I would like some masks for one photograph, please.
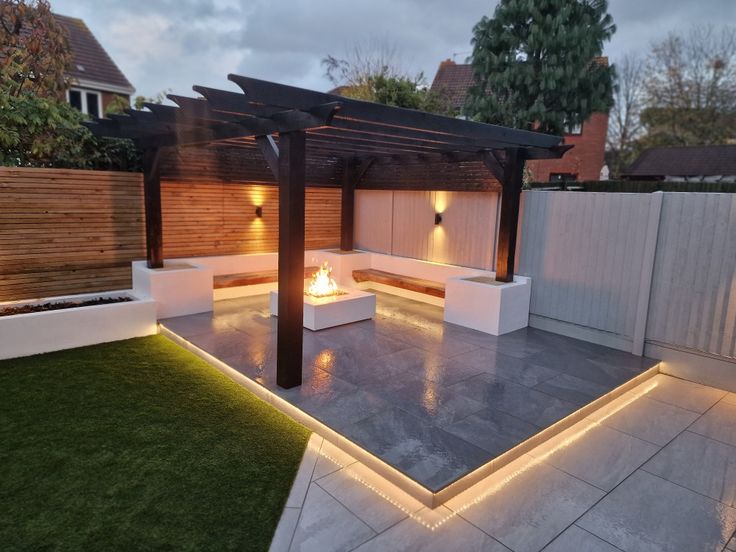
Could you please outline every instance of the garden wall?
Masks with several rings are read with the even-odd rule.
[[[0,301],[6,301],[131,288],[131,261],[145,257],[144,218],[141,175],[132,173],[0,167]],[[167,258],[193,256],[276,251],[278,200],[276,187],[241,183],[162,181],[162,204],[164,223],[164,253]],[[339,243],[340,189],[309,188],[307,192],[307,248],[331,247]],[[255,217],[255,205],[263,206],[263,218]]]

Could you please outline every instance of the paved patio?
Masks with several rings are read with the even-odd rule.
[[[372,477],[365,467],[317,435],[312,436],[271,547],[272,552],[402,551],[575,552],[736,552],[736,394],[665,376],[658,375],[442,506],[432,511]]]
[[[304,381],[302,387],[284,391],[275,385],[276,318],[269,316],[267,295],[217,302],[214,312],[163,320],[161,324],[303,410],[432,491],[439,490],[656,364],[652,361],[604,347],[529,328],[497,337],[443,322],[441,308],[379,292],[376,319],[316,332],[304,330]]]

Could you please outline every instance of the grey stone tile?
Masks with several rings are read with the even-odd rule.
[[[291,390],[277,393],[286,398],[288,392],[290,401],[297,405],[303,410],[328,426],[340,432],[348,426],[382,411],[389,407],[389,403],[375,395],[358,388],[351,392],[346,392],[341,386],[334,386],[334,380],[329,392],[322,391],[322,387],[316,389],[320,392],[304,394],[298,399],[290,398],[297,393]]]
[[[445,370],[448,374],[445,384],[450,385],[473,375],[484,373],[529,387],[533,386],[559,375],[559,372],[532,364],[522,359],[507,355],[491,349],[479,348],[469,352],[453,357],[447,361]],[[456,377],[454,382],[450,374],[456,374],[462,377]]]
[[[216,316],[211,312],[190,315],[163,319],[160,321],[163,326],[182,337],[187,338],[197,335],[210,333],[219,330],[228,329],[232,329],[227,322]]]
[[[600,347],[591,358],[595,360],[603,362],[640,373],[659,364],[659,360],[641,356],[634,355],[624,351],[606,347]]]
[[[568,374],[562,374],[545,381],[535,386],[534,389],[541,391],[558,398],[582,406],[587,404],[607,393],[610,389],[608,386],[594,383]]]
[[[529,362],[586,380],[593,383],[605,386],[611,389],[620,385],[633,378],[637,373],[631,370],[615,366],[599,360],[587,358],[584,356],[561,352],[545,350],[528,357]]]
[[[696,492],[710,497],[730,506],[736,506],[736,447],[687,431],[680,435],[646,464],[643,469]]]
[[[335,498],[375,531],[379,533],[387,529],[407,517],[407,514],[396,506],[380,497],[373,491],[343,470],[339,470],[321,479],[317,484]],[[417,503],[417,510],[421,508],[421,504]]]
[[[453,391],[433,381],[425,380],[418,380],[403,385],[388,393],[389,400],[403,410],[439,427],[445,428],[449,425],[485,408],[484,404]]]
[[[514,551],[537,552],[551,541],[604,495],[603,491],[545,464],[538,464],[515,477],[491,496],[463,512],[463,517]]]
[[[375,454],[425,486],[433,490],[438,490],[468,472],[489,460],[488,452],[416,417],[397,408],[392,408],[350,426],[345,431],[345,436]]]
[[[290,547],[292,538],[296,529],[297,524],[301,510],[300,508],[294,508],[286,507],[283,511],[276,530],[269,548],[269,552],[288,552]]]
[[[278,317],[271,316],[267,307],[265,310],[245,310],[219,315],[218,318],[232,327],[253,336],[265,335],[277,332]]]
[[[698,419],[689,429],[692,431],[732,445],[736,447],[736,405],[732,405],[724,402],[720,402]]]
[[[736,527],[736,510],[713,500],[639,469],[583,516],[576,524],[623,550],[634,550],[638,552],[721,550]]]
[[[604,408],[590,416],[591,419],[600,420],[602,424],[647,441],[661,446],[665,445],[697,419],[699,415],[697,413],[645,397],[640,397],[616,412],[611,414]]]
[[[291,550],[306,552],[340,552],[353,549],[366,541],[375,535],[374,531],[335,499],[315,483],[311,483],[296,529],[292,542]]]
[[[469,416],[445,428],[449,432],[488,451],[495,457],[514,447],[538,432],[539,428],[534,425],[513,416],[497,410],[487,408],[477,413]]]
[[[575,411],[578,407],[574,404],[506,380],[483,374],[463,381],[449,387],[454,391],[486,404],[490,408],[505,412],[539,427],[546,427]]]
[[[533,456],[543,455],[545,462],[554,466],[605,491],[611,490],[660,450],[658,446],[593,422],[583,422],[592,426],[583,426],[586,430],[577,440],[566,446],[559,446],[552,440],[549,446],[542,445],[528,454]],[[581,431],[576,427],[569,432]]]
[[[319,457],[318,450],[322,443],[323,438],[313,433],[309,440],[296,475],[292,484],[288,498],[285,507],[300,508],[303,504],[310,484],[312,479],[314,468]]]
[[[736,404],[736,393],[728,393],[722,400],[727,403],[730,404]]]
[[[450,335],[445,335],[444,328],[441,326],[437,328],[429,328],[407,327],[399,333],[395,334],[396,338],[401,340],[412,346],[420,348],[440,355],[446,357],[452,357],[475,349],[477,346]]]
[[[542,550],[545,552],[620,552],[620,550],[605,541],[575,525],[572,525]]]
[[[658,385],[646,395],[654,399],[697,412],[702,413],[706,411],[727,394],[724,391],[668,376],[659,374],[651,380]]]
[[[355,552],[447,552],[451,551],[474,552],[511,552],[511,551],[460,517],[454,516],[434,531],[430,530],[413,519],[406,519],[359,547]],[[433,512],[436,517],[441,518],[450,515],[450,511],[444,507],[440,507]],[[427,514],[429,510],[425,509],[420,511],[419,515],[430,518]]]
[[[230,328],[228,329],[223,329],[204,334],[193,335],[188,338],[193,344],[214,356],[218,358],[228,358],[241,355],[246,355],[254,346],[252,340],[253,338],[241,331]]]

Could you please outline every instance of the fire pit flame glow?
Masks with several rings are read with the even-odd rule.
[[[338,289],[338,285],[332,277],[332,271],[327,262],[324,262],[317,272],[313,274],[309,285],[307,289],[306,294],[313,297],[325,297],[335,295],[340,295],[344,293]]]

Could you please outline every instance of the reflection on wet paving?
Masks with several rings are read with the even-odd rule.
[[[303,386],[285,391],[276,386],[276,319],[270,316],[267,295],[216,302],[213,312],[163,320],[162,324],[337,431],[431,490],[438,490],[656,364],[652,361],[589,343],[530,328],[497,337],[443,322],[443,310],[438,307],[379,292],[375,319],[315,332],[304,329]]]

